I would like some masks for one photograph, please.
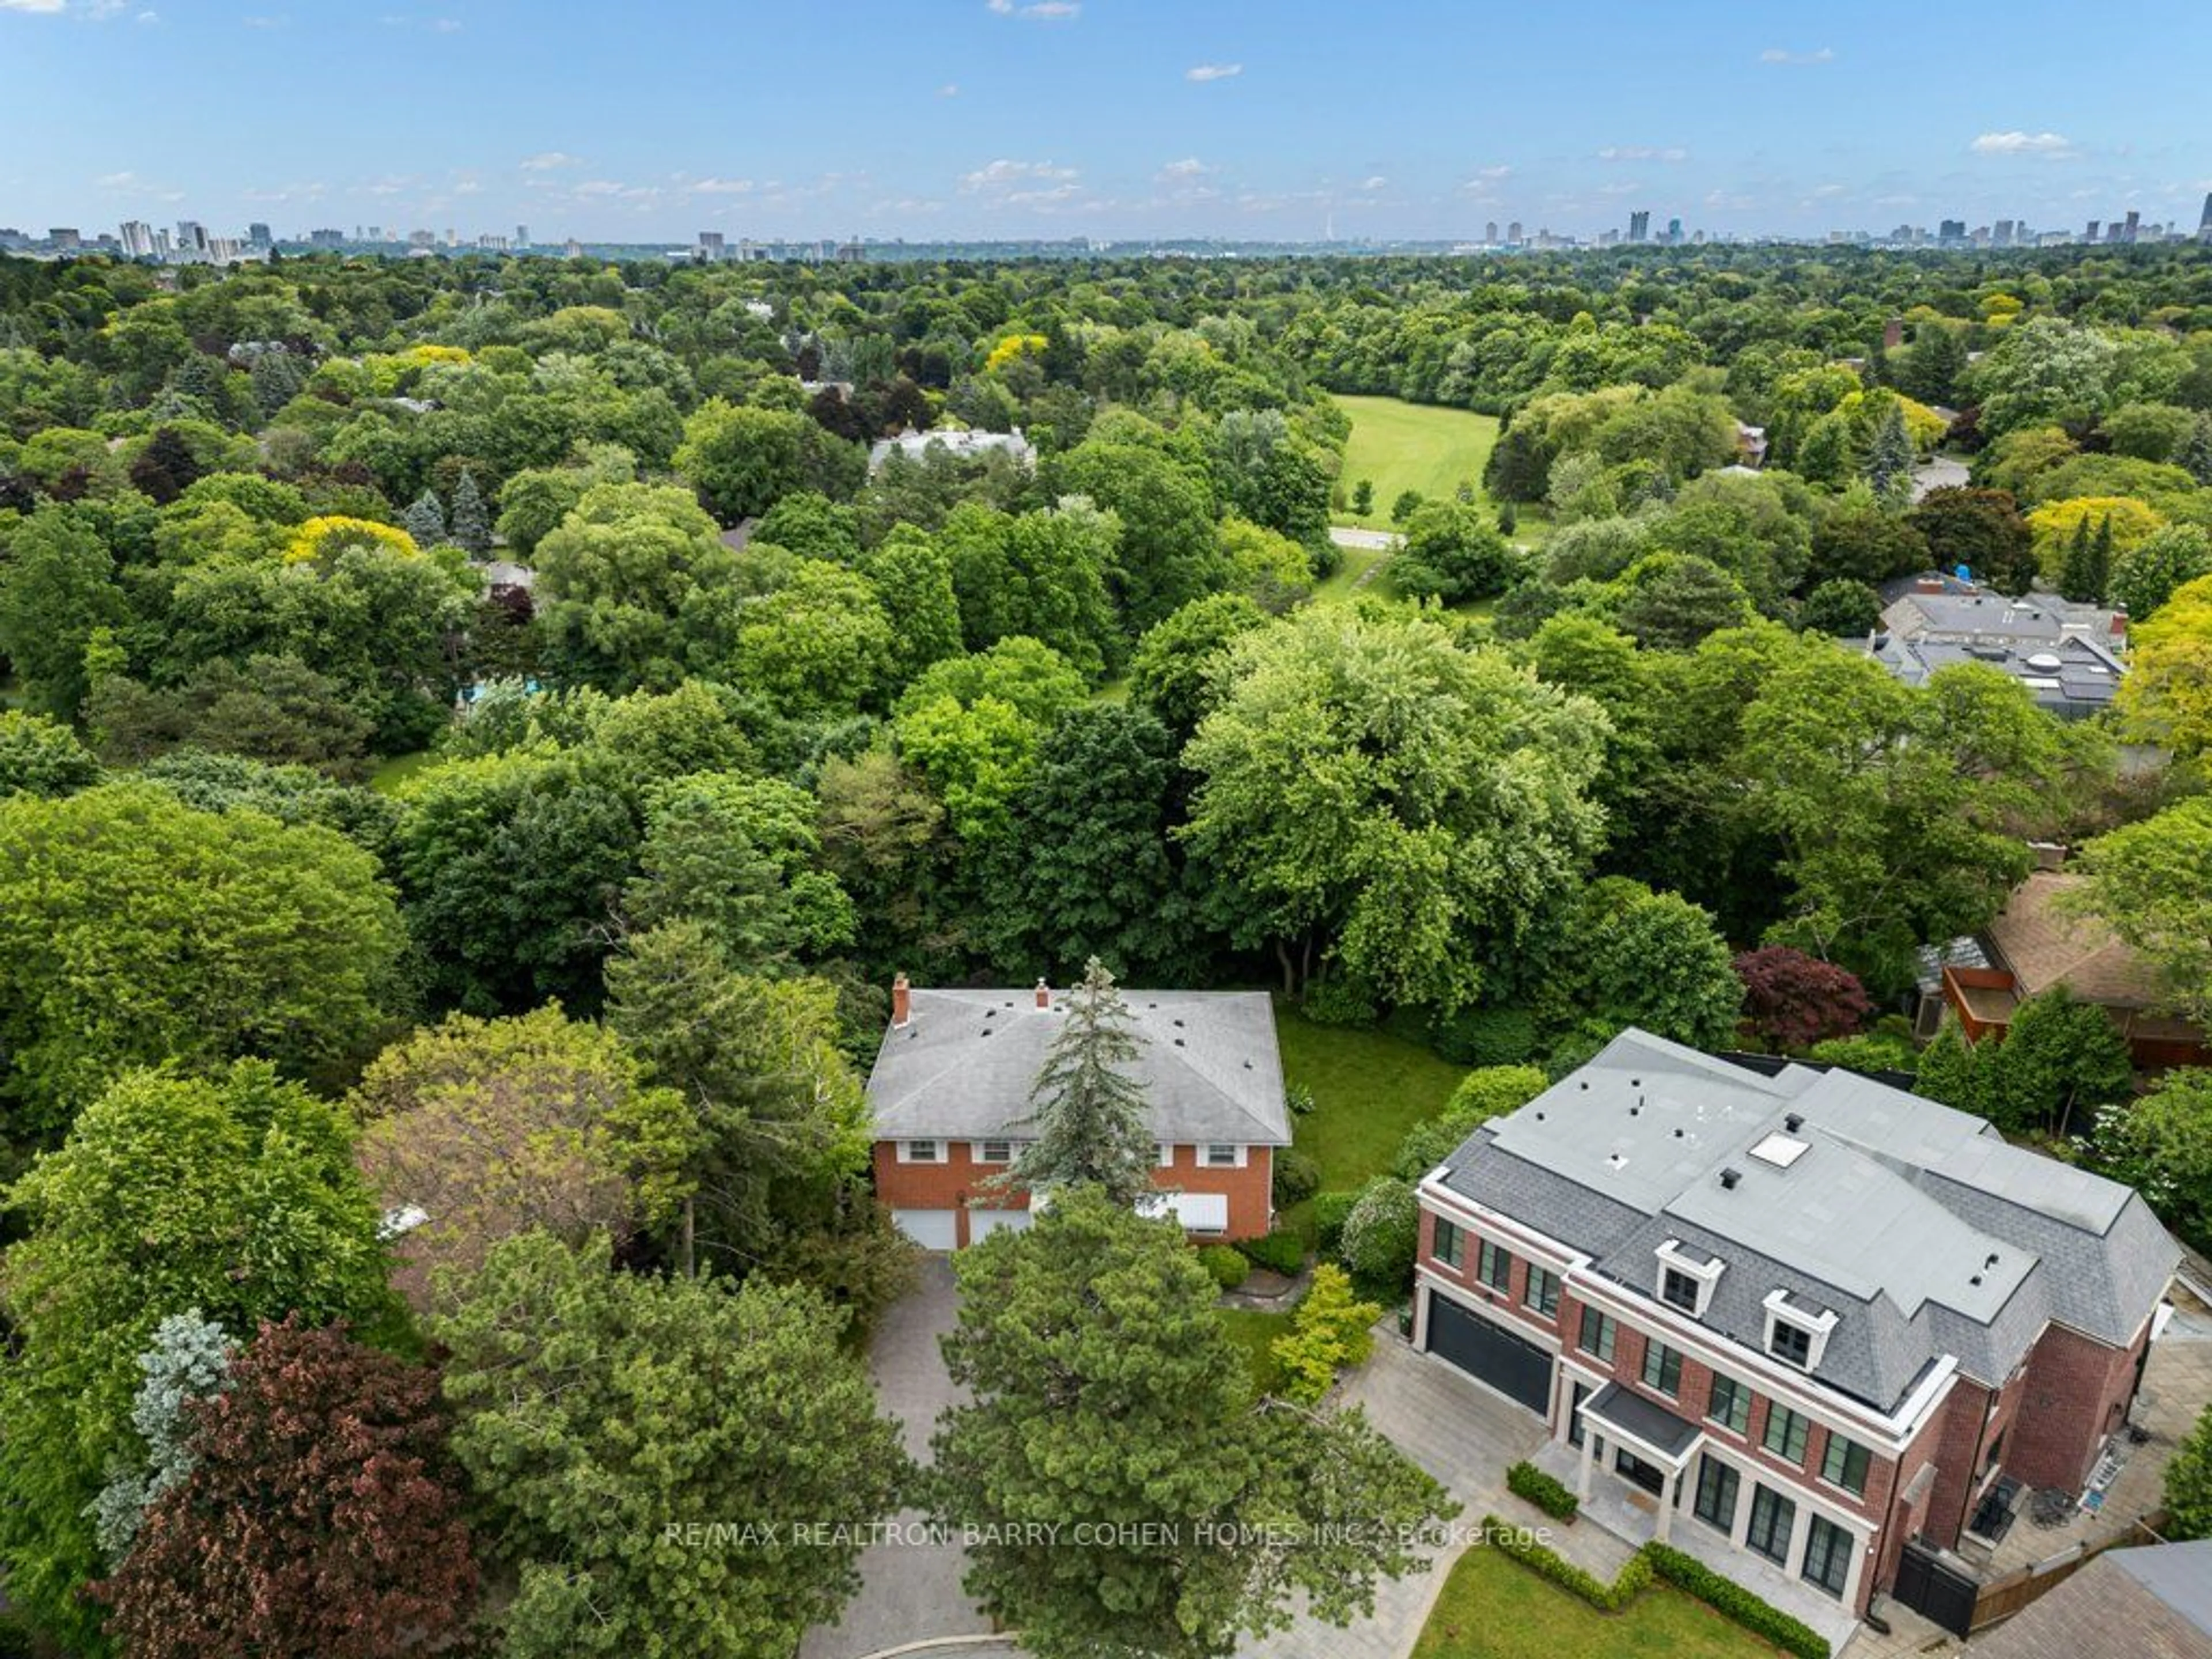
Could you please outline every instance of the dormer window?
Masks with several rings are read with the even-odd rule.
[[[1786,1291],[1777,1289],[1765,1297],[1765,1327],[1764,1347],[1770,1355],[1801,1370],[1812,1372],[1820,1364],[1827,1341],[1838,1320],[1834,1311],[1796,1302]]]
[[[1725,1265],[1720,1259],[1674,1237],[1657,1246],[1658,1272],[1656,1292],[1661,1301],[1695,1318],[1703,1318]]]

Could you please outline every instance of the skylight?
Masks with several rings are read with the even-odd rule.
[[[1789,1169],[1809,1148],[1809,1142],[1776,1132],[1769,1134],[1750,1150],[1749,1156],[1781,1169]]]

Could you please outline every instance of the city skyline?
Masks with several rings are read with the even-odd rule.
[[[319,227],[535,228],[542,242],[690,243],[703,229],[738,239],[1475,240],[1492,218],[1589,239],[1641,210],[1718,235],[1810,237],[1956,219],[2070,228],[2120,216],[2195,229],[2212,163],[2189,131],[2191,44],[2212,45],[2202,12],[2153,0],[2144,29],[2087,32],[2052,0],[2027,0],[2001,40],[1974,21],[1880,0],[1785,27],[1699,0],[1654,15],[1619,3],[1571,19],[1415,0],[1343,13],[1316,6],[1169,8],[1158,0],[947,0],[927,13],[866,0],[826,32],[818,15],[676,3],[608,26],[574,1],[441,0],[439,10],[346,15],[244,12],[181,0],[0,0],[0,59],[10,70],[0,131],[0,223],[100,230],[188,216],[231,231],[260,221],[283,237]],[[334,100],[333,78],[386,93]],[[180,120],[177,88],[205,88]]]

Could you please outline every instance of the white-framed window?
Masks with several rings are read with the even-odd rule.
[[[1208,1143],[1203,1148],[1203,1164],[1210,1169],[1242,1168],[1244,1162],[1242,1146],[1233,1143]]]
[[[1175,1146],[1171,1143],[1157,1143],[1158,1168],[1172,1168],[1175,1164]]]
[[[947,1162],[947,1152],[944,1143],[936,1139],[909,1139],[898,1143],[898,1162],[919,1164],[939,1164]]]
[[[1791,1303],[1786,1291],[1778,1289],[1765,1297],[1765,1323],[1764,1347],[1770,1355],[1805,1371],[1817,1369],[1838,1317],[1832,1310],[1808,1309]]]
[[[1710,1303],[1725,1263],[1670,1237],[1657,1246],[1658,1272],[1656,1292],[1660,1300],[1694,1318],[1701,1318]]]
[[[971,1156],[976,1164],[1004,1165],[1012,1163],[1014,1143],[1009,1139],[991,1139],[973,1143]]]

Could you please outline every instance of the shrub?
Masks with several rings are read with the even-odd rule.
[[[1437,1021],[1431,1028],[1430,1041],[1439,1056],[1455,1064],[1483,1066],[1513,1065],[1527,1061],[1535,1054],[1538,1040],[1537,1023],[1532,1011],[1514,1006],[1468,1009]]]
[[[1316,1233],[1316,1247],[1322,1256],[1334,1256],[1338,1253],[1346,1221],[1360,1195],[1354,1192],[1333,1191],[1321,1193],[1315,1198],[1312,1212]]]
[[[1414,1182],[1447,1158],[1482,1122],[1528,1103],[1548,1085],[1544,1073],[1531,1066],[1486,1066],[1471,1072],[1456,1088],[1442,1113],[1415,1126],[1402,1140],[1393,1170],[1401,1178]]]
[[[1872,1006],[1862,983],[1847,970],[1790,947],[1777,945],[1735,956],[1733,969],[1745,986],[1745,1019],[1760,1040],[1779,1052],[1796,1052],[1822,1040],[1841,1036],[1858,1029],[1869,1015]]]
[[[1306,1018],[1316,1024],[1334,1026],[1358,1026],[1373,1024],[1377,1011],[1370,996],[1348,980],[1334,979],[1310,985],[1302,1006]]]
[[[1744,1628],[1802,1659],[1830,1659],[1829,1644],[1808,1626],[1778,1609],[1738,1583],[1718,1574],[1692,1556],[1655,1540],[1644,1545],[1638,1558],[1648,1563],[1647,1571],[1704,1602]]]
[[[1349,1279],[1341,1269],[1326,1262],[1316,1267],[1310,1288],[1294,1314],[1291,1333],[1274,1340],[1271,1351],[1285,1376],[1285,1396],[1294,1402],[1310,1405],[1322,1401],[1341,1369],[1363,1364],[1372,1351],[1372,1326],[1382,1315],[1381,1305],[1355,1299]]]
[[[1506,1483],[1509,1490],[1556,1519],[1572,1520],[1578,1511],[1578,1498],[1565,1484],[1526,1461],[1515,1462],[1507,1471]]]
[[[1238,1289],[1249,1277],[1251,1265],[1243,1254],[1231,1246],[1216,1244],[1201,1247],[1197,1253],[1199,1260],[1222,1291]]]
[[[1303,1269],[1307,1254],[1304,1241],[1297,1233],[1279,1231],[1258,1238],[1240,1241],[1235,1247],[1254,1264],[1285,1275],[1294,1275]]]
[[[1286,1109],[1291,1116],[1297,1117],[1307,1115],[1315,1109],[1316,1100],[1311,1088],[1304,1083],[1293,1082],[1286,1085],[1285,1096]]]
[[[1322,1170],[1313,1156],[1292,1147],[1276,1148],[1273,1160],[1273,1198],[1277,1208],[1288,1208],[1314,1196],[1321,1189]]]
[[[1620,1581],[1610,1585],[1493,1515],[1484,1516],[1481,1532],[1491,1546],[1536,1572],[1539,1576],[1604,1611],[1618,1611],[1626,1601],[1616,1597]],[[1622,1579],[1629,1577],[1629,1568],[1624,1568]]]
[[[1340,1246],[1340,1258],[1356,1276],[1377,1285],[1402,1285],[1411,1274],[1418,1244],[1419,1210],[1413,1188],[1395,1177],[1378,1177],[1365,1187],[1345,1220]]]

